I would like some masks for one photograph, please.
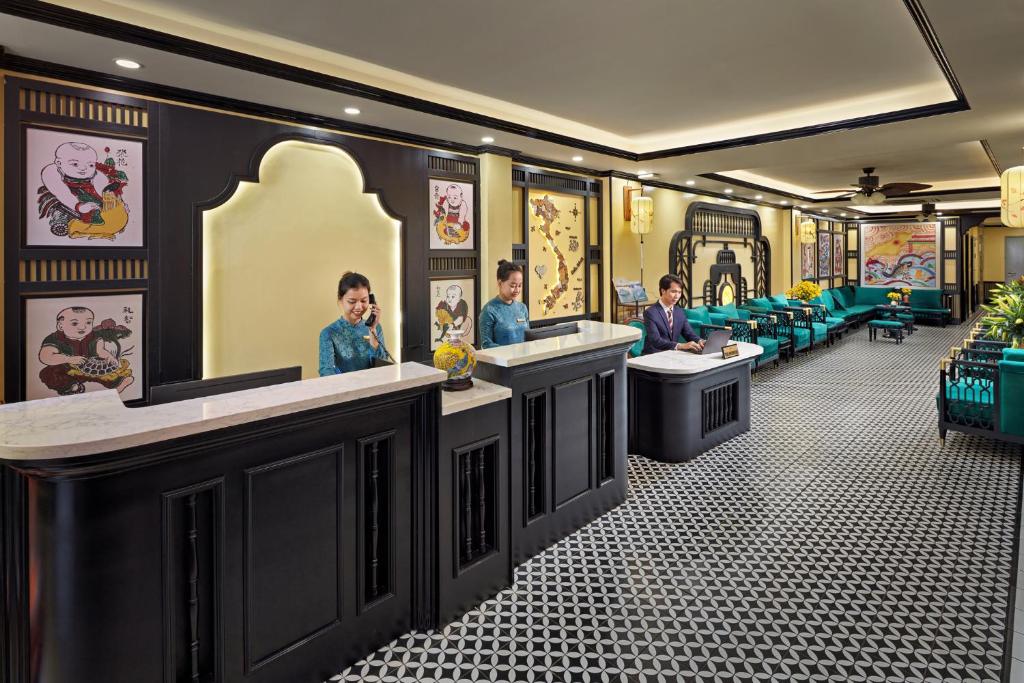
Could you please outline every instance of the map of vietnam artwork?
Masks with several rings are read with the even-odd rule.
[[[582,315],[585,313],[585,217],[582,197],[540,190],[529,192],[529,223],[527,240],[529,252],[529,308],[531,320],[550,319]]]
[[[83,134],[82,132],[28,127],[25,131],[25,246],[143,247],[143,194],[144,150],[143,141]]]
[[[940,284],[937,277],[938,223],[904,223],[900,224],[874,224],[863,226],[861,251],[862,267],[862,282],[863,286],[887,287],[938,288]]]

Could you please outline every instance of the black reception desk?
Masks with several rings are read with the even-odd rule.
[[[511,583],[514,566],[624,500],[626,489],[626,349],[638,335],[632,328],[583,322],[580,334],[479,352],[478,385],[468,392],[440,392],[444,372],[411,363],[149,407],[126,409],[114,390],[0,406],[0,584],[3,588],[0,669],[3,683],[76,683],[212,681],[228,683],[321,682],[403,633],[447,623]]]

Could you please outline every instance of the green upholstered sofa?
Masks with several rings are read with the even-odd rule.
[[[792,347],[794,351],[813,350],[815,343],[828,343],[830,339],[829,329],[823,315],[820,317],[814,308],[804,306],[799,302],[789,301],[782,293],[768,297],[763,297],[750,299],[742,306],[753,313],[786,313],[788,320],[777,318],[781,326],[787,327],[792,338]]]
[[[856,325],[875,318],[875,306],[889,304],[887,295],[893,289],[885,287],[844,286],[827,290],[823,294],[827,293],[832,297],[837,310],[833,315],[843,318]],[[940,289],[914,289],[910,297],[910,308],[916,320],[926,320],[938,322],[944,326],[951,320],[951,310],[943,305],[943,295]],[[821,303],[827,303],[822,298]]]
[[[979,434],[1006,441],[1024,444],[1024,349],[1005,348],[994,357],[985,349],[966,343],[964,348],[956,350],[955,358],[943,361],[940,371],[940,387],[937,397],[940,439],[944,441],[948,430]]]
[[[764,352],[755,362],[755,367],[760,367],[771,361],[778,365],[780,346],[778,341],[772,338],[760,338],[757,322],[752,321],[750,312],[733,304],[723,306],[700,306],[683,309],[691,326],[698,335],[706,338],[711,330],[731,328],[733,339],[760,345],[764,348]]]

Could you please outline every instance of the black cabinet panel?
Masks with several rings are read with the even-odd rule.
[[[337,446],[246,470],[245,565],[244,569],[247,667],[252,668],[339,623],[341,618],[342,572],[340,561],[342,487],[341,466],[342,449]]]
[[[593,421],[591,400],[592,382],[590,376],[552,387],[553,399],[552,411],[553,499],[555,509],[562,507],[565,503],[586,492],[592,486],[593,454],[591,437]]]

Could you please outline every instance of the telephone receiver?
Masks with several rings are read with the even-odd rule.
[[[370,315],[365,322],[368,328],[373,329],[376,323],[376,314],[372,311]],[[369,302],[371,306],[376,305],[375,295],[371,293],[369,296]]]

